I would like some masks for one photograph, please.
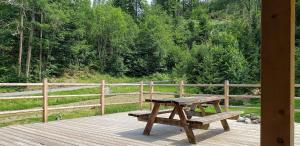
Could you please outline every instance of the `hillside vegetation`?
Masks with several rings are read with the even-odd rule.
[[[93,0],[93,4],[90,0],[0,0],[0,82],[41,82],[43,78],[48,78],[52,82],[71,82],[98,83],[102,80],[112,83],[129,82],[171,80],[177,82],[182,79],[187,83],[223,83],[226,79],[233,83],[260,83],[260,58],[261,36],[260,32],[261,6],[261,0],[153,0],[151,5],[145,0]],[[10,110],[40,108],[43,102],[39,99],[21,100],[7,100],[0,103],[0,111]],[[54,98],[49,100],[50,106],[60,106],[90,102],[98,104],[99,97],[74,97],[70,98]],[[300,84],[300,0],[296,0],[296,45],[297,49],[296,58],[296,82]],[[9,121],[5,121],[11,117],[2,116],[0,126],[4,126],[19,123],[28,123],[39,121],[40,115],[19,115]],[[259,109],[260,103],[258,99],[246,101],[231,101],[231,105],[246,105],[256,107],[255,109],[242,109],[236,108],[231,110],[242,110],[246,113],[260,113]],[[95,115],[99,114],[97,108],[90,110],[63,111],[63,118],[70,118]],[[99,92],[99,88],[91,88],[49,93],[53,95],[82,94],[93,94]],[[185,88],[185,92],[193,93],[223,94],[223,88]],[[137,104],[107,106],[107,113],[135,110],[139,109]],[[139,91],[138,87],[114,87],[111,92],[135,92]],[[230,88],[230,94],[252,94],[251,89]],[[0,87],[0,92],[10,92],[37,89],[23,88],[7,88]],[[169,92],[177,92],[176,87],[156,87],[154,91]],[[56,120],[58,112],[50,114],[50,120]],[[296,108],[300,109],[300,101],[295,101]],[[296,122],[300,121],[299,111],[296,115]],[[150,90],[146,86],[145,91]]]
[[[0,82],[13,82],[38,81],[45,77],[58,77],[74,71],[82,71],[106,73],[115,76],[131,76],[136,77],[147,76],[157,73],[171,74],[172,77],[184,78],[191,83],[222,83],[226,78],[233,83],[254,83],[259,82],[260,74],[260,64],[259,49],[261,44],[260,39],[260,0],[208,0],[204,1],[192,0],[154,0],[150,6],[145,0],[94,0],[93,4],[88,0],[5,0],[0,2]],[[300,28],[297,24],[297,46],[299,46],[299,35]],[[299,10],[300,2],[297,1],[297,13]],[[300,76],[299,70],[297,67],[297,76]]]

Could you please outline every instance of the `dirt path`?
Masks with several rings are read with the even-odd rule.
[[[3,97],[8,97],[19,96],[23,96],[37,94],[42,94],[42,90],[34,90],[32,91],[28,91],[16,92],[4,93],[0,93],[0,98]],[[57,88],[53,88],[48,90],[49,93],[54,92],[67,91],[71,91],[81,89],[91,88],[95,88],[97,86],[80,86],[78,87],[71,87]]]

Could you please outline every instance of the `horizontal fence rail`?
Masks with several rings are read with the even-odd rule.
[[[101,116],[105,114],[105,106],[108,105],[129,104],[138,103],[141,110],[143,109],[144,95],[148,95],[150,99],[154,99],[154,95],[169,95],[181,97],[192,96],[220,96],[224,97],[224,110],[227,111],[229,107],[260,108],[258,107],[232,106],[229,105],[230,98],[240,98],[244,99],[261,98],[260,95],[231,95],[229,91],[230,87],[237,88],[259,88],[262,86],[259,84],[230,84],[227,79],[223,84],[185,84],[184,81],[181,81],[177,84],[168,84],[175,81],[159,81],[155,82],[151,81],[147,82],[142,81],[138,83],[107,83],[103,80],[98,83],[48,83],[48,79],[44,79],[43,83],[0,83],[0,87],[28,87],[35,86],[42,87],[42,95],[28,96],[14,96],[0,97],[0,101],[5,100],[31,99],[43,99],[43,105],[41,108],[7,111],[1,111],[0,115],[7,115],[25,113],[39,112],[43,111],[43,121],[46,122],[48,121],[48,111],[61,110],[83,108],[99,108]],[[52,98],[65,98],[67,97],[99,97],[99,104],[84,105],[80,105],[64,107],[48,107],[48,100]],[[83,86],[91,88],[99,88],[99,94],[90,94],[68,95],[49,95],[49,90],[47,89],[51,86]],[[212,94],[196,94],[184,93],[185,87],[212,87],[223,88],[224,94],[220,95]],[[129,95],[127,96],[138,95],[138,101],[132,102],[110,103],[105,103],[105,97],[110,96],[117,96],[120,95]],[[139,91],[135,92],[123,93],[105,93],[105,87],[119,87],[130,86],[134,86],[139,88]],[[169,87],[173,87],[177,88],[177,92],[162,92],[154,91],[155,86]],[[300,84],[296,84],[295,87],[300,89]],[[144,89],[145,86],[149,87],[147,92]],[[295,97],[295,99],[300,100],[300,97]],[[153,106],[150,102],[150,110]],[[300,111],[298,108],[294,111]]]

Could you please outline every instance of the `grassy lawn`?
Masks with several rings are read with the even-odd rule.
[[[43,106],[42,105],[42,99],[20,99],[16,100],[4,100],[0,102],[0,111],[11,110],[19,110],[35,108]],[[49,98],[49,106],[57,105],[66,104],[77,102],[90,100],[94,99],[98,99],[100,98],[96,96],[94,97],[76,97],[56,98]],[[99,88],[85,88],[87,89],[82,89],[70,91],[63,91],[59,92],[49,93],[49,95],[70,95],[91,94],[99,94]],[[140,88],[136,87],[113,87],[112,89],[113,93],[121,93],[134,92],[138,92]],[[156,92],[176,92],[176,87],[157,87],[155,91]],[[145,92],[149,92],[149,87],[145,87]]]
[[[244,101],[244,102],[240,100],[235,100],[230,102],[231,105],[242,106],[255,107],[259,107],[261,106],[260,99],[251,99],[248,101]],[[296,109],[300,109],[300,100],[295,100],[295,107]]]

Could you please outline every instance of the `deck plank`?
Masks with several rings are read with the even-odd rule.
[[[49,139],[39,135],[31,134],[10,128],[8,130],[2,131],[1,132],[1,133],[6,135],[6,136],[10,135],[12,138],[9,139],[12,140],[17,138],[21,138],[26,140],[29,141],[36,143],[38,145],[58,145],[63,143],[60,140],[56,139]],[[70,144],[64,143],[64,145],[68,146],[72,144]],[[19,142],[23,140],[18,140]],[[34,144],[29,144],[32,145]],[[15,139],[14,141],[16,141]]]
[[[122,145],[189,145],[187,138],[183,130],[179,127],[155,124],[149,137],[142,134],[146,123],[137,121],[136,118],[130,117],[129,118],[128,113],[116,113],[118,114],[113,114],[101,116],[97,116],[51,122],[44,124],[45,123],[40,123],[18,126],[12,126],[0,128],[0,145],[33,145],[37,146],[42,145],[50,145],[48,146],[57,145],[57,146],[64,145],[105,145],[107,146]],[[227,132],[224,132],[222,125],[218,122],[211,124],[209,130],[194,130],[195,136],[197,141],[197,145],[204,146],[256,146],[260,144],[260,125],[238,123],[238,122],[232,120],[228,120],[231,130]],[[295,124],[295,145],[300,145],[300,124]],[[178,118],[176,115],[174,118]]]

